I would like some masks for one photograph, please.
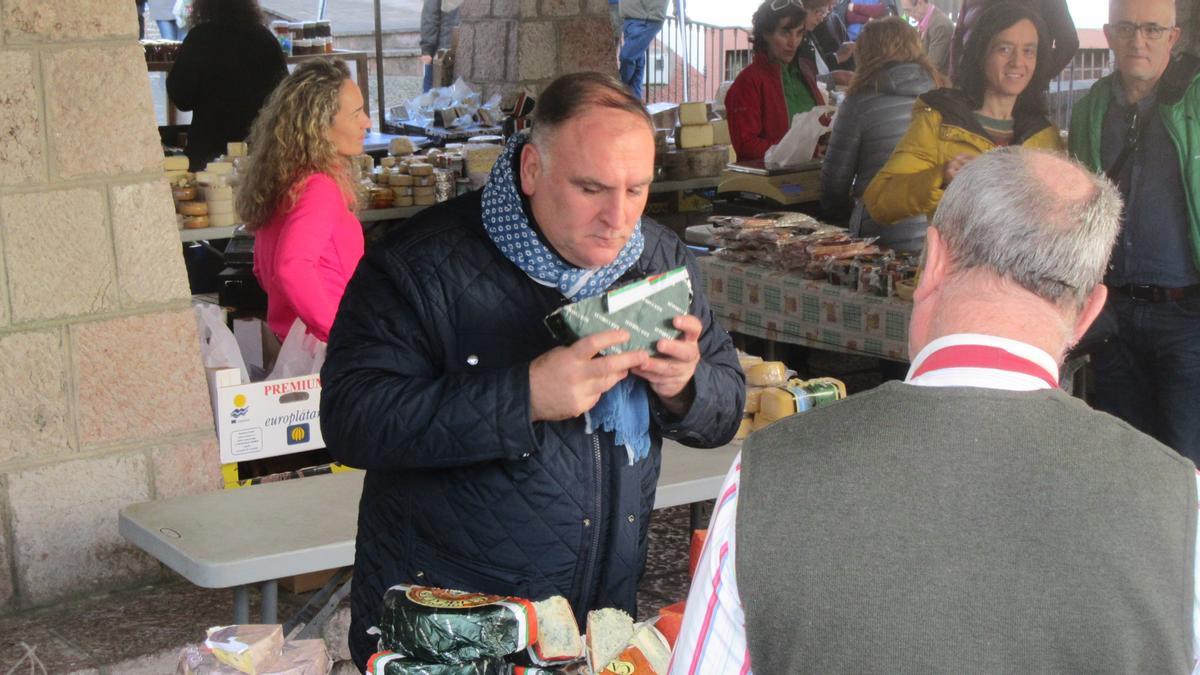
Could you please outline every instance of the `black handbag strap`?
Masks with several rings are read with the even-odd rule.
[[[1129,123],[1125,137],[1125,142],[1119,155],[1105,172],[1106,177],[1115,184],[1119,185],[1122,173],[1129,159],[1136,150],[1146,123],[1145,119],[1154,113],[1140,114],[1135,103],[1132,111],[1129,115]]]

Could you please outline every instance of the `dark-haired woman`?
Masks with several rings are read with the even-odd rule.
[[[912,122],[888,161],[865,190],[864,201],[872,220],[887,225],[922,213],[932,217],[947,186],[970,160],[999,146],[1017,145],[1054,150],[1063,150],[1059,131],[1045,116],[1045,102],[1049,41],[1040,17],[1026,7],[1006,2],[991,6],[979,18],[965,49],[958,89],[940,89],[921,95],[914,107]]]
[[[192,170],[200,170],[210,160],[225,153],[227,143],[244,140],[257,113],[277,85],[287,74],[286,64],[278,41],[263,24],[263,16],[256,0],[194,0],[192,24],[167,79],[167,92],[178,109],[193,112],[186,150]]]
[[[805,112],[818,105],[824,105],[824,99],[816,84],[816,73],[812,62],[797,57],[806,32],[807,13],[799,0],[766,0],[755,12],[752,19],[752,33],[753,61],[741,71],[728,92],[725,100],[732,143],[740,161],[762,159],[769,148],[779,142],[787,132],[793,115]]]

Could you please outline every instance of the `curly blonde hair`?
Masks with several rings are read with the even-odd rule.
[[[236,197],[236,208],[248,230],[253,231],[265,225],[279,208],[293,209],[307,176],[323,172],[336,180],[350,209],[358,208],[348,158],[339,155],[328,134],[339,108],[339,90],[351,74],[345,63],[332,59],[314,59],[303,63],[280,83],[256,117],[247,140],[250,154]]]
[[[905,63],[917,63],[932,77],[938,87],[947,86],[947,82],[924,52],[919,32],[900,17],[888,17],[870,21],[865,26],[856,42],[855,59],[857,64],[855,74],[848,88],[848,94],[853,94],[869,86],[874,86],[877,75],[889,65]]]

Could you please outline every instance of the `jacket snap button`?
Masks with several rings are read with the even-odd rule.
[[[629,523],[634,523],[636,519],[634,515],[630,514],[627,518]]]
[[[479,362],[479,358],[476,354],[472,354],[467,357],[466,361],[468,365],[473,366],[477,366]]]
[[[424,572],[422,571],[417,571],[415,574],[416,577],[421,578],[424,576]]]
[[[521,456],[522,459],[526,459],[530,457],[530,453],[526,452],[527,453],[523,453]]]
[[[583,521],[584,528],[589,527],[590,527],[591,521],[590,523],[590,519],[586,518]]]

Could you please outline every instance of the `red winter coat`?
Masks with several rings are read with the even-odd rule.
[[[742,70],[727,93],[725,102],[731,140],[739,161],[758,160],[763,158],[767,149],[780,141],[789,129],[790,121],[783,91],[781,67],[765,54],[756,53],[751,64]],[[816,84],[815,67],[805,59],[799,59],[798,64],[810,91],[817,105],[824,105],[824,100]]]

